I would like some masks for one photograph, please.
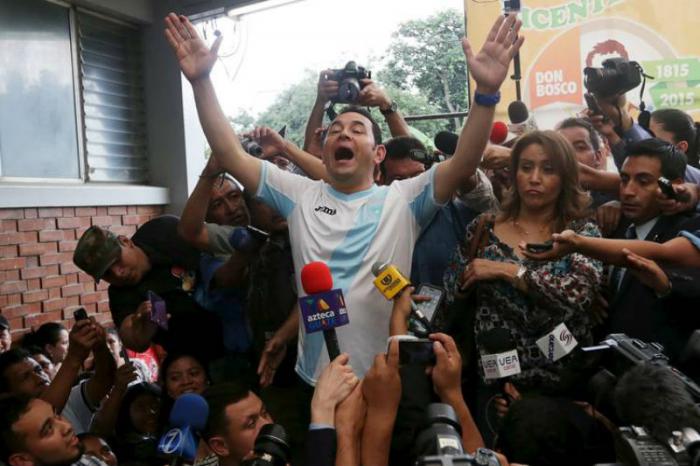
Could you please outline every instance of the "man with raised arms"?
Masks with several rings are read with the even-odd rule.
[[[413,247],[420,230],[431,218],[439,207],[450,199],[456,189],[475,173],[488,139],[496,104],[500,98],[499,89],[507,74],[511,59],[524,40],[518,37],[520,22],[514,17],[499,17],[493,26],[481,51],[475,54],[465,37],[463,46],[470,72],[476,83],[476,93],[469,117],[461,133],[454,157],[435,166],[420,176],[379,187],[374,182],[375,168],[386,156],[379,128],[366,110],[355,107],[344,108],[331,124],[324,142],[322,160],[328,173],[323,181],[315,181],[285,172],[246,153],[220,107],[209,74],[216,60],[221,37],[217,38],[211,48],[207,47],[187,18],[171,14],[166,19],[166,36],[176,55],[183,73],[192,85],[201,124],[207,139],[222,167],[243,184],[245,188],[272,206],[288,220],[298,287],[301,291],[300,272],[304,265],[313,261],[325,261],[331,269],[335,288],[343,289],[350,318],[350,324],[336,329],[341,350],[347,352],[357,374],[362,377],[371,365],[374,355],[384,351],[388,334],[391,306],[373,287],[372,263],[389,261],[407,274],[410,269]],[[323,337],[320,333],[306,334],[300,325],[299,352],[296,370],[307,383],[313,384],[328,360]]]

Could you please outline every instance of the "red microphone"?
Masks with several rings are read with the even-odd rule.
[[[340,353],[339,345],[335,328],[349,323],[348,315],[342,290],[333,288],[333,279],[329,268],[325,262],[316,261],[305,265],[301,271],[301,278],[302,286],[307,296],[299,299],[303,322],[307,333],[313,333],[319,331],[323,332],[330,360],[334,360]]]
[[[508,127],[505,122],[499,121],[494,121],[490,135],[490,141],[491,143],[500,145],[507,139],[508,135]]]

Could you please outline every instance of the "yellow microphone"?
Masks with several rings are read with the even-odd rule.
[[[395,266],[388,263],[375,262],[372,267],[372,274],[376,277],[373,282],[375,286],[384,297],[388,300],[392,300],[396,296],[404,289],[411,284],[410,280],[405,277]],[[422,312],[418,309],[413,300],[411,300],[411,311],[415,318],[420,321],[429,333],[433,330],[429,321]]]

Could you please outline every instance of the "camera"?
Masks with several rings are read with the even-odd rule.
[[[254,448],[255,457],[242,462],[241,466],[284,466],[288,463],[290,454],[290,448],[286,432],[284,428],[277,424],[267,424],[262,427],[255,441]]]
[[[666,444],[656,441],[644,428],[635,426],[619,427],[616,449],[618,461],[615,465],[638,466],[666,465],[671,466],[690,466],[700,464],[700,436],[693,428],[685,428],[679,431],[675,431]]]
[[[433,403],[428,406],[426,411],[427,417],[426,427],[418,434],[415,444],[417,460],[415,464],[421,466],[474,465],[483,466],[500,466],[500,462],[493,451],[483,448],[479,448],[474,455],[465,454],[461,439],[461,427],[451,406],[441,403]]]
[[[599,346],[583,349],[586,351],[604,349],[613,349],[603,361],[603,368],[590,379],[589,388],[599,402],[612,404],[610,399],[618,378],[634,366],[642,364],[652,364],[667,367],[673,376],[679,379],[690,394],[696,401],[700,400],[700,387],[687,376],[669,364],[669,359],[663,352],[663,346],[657,343],[646,343],[638,339],[632,338],[624,334],[610,334]]]
[[[327,74],[326,79],[336,81],[340,84],[337,95],[330,100],[334,103],[346,103],[351,104],[357,102],[359,96],[360,90],[364,87],[360,80],[367,79],[371,79],[371,72],[365,68],[357,65],[355,61],[350,61],[341,69],[332,70]]]
[[[255,157],[259,157],[263,155],[263,148],[256,142],[250,138],[245,137],[240,140],[240,142],[245,152]]]
[[[608,97],[616,95],[621,95],[636,87],[641,83],[642,73],[642,68],[638,62],[626,60],[622,58],[612,58],[604,60],[601,68],[591,67],[584,68],[584,84],[587,90],[597,96],[604,97]]]

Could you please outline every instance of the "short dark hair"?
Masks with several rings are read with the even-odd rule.
[[[348,105],[340,110],[337,115],[341,115],[347,113],[357,113],[363,116],[368,119],[371,123],[373,136],[374,136],[375,145],[379,145],[382,144],[382,136],[381,129],[369,111],[365,108],[354,105]]]
[[[697,123],[695,123],[690,115],[678,109],[661,109],[654,111],[651,115],[651,119],[660,124],[664,130],[672,133],[675,144],[685,140],[688,144],[688,148],[686,154],[690,162],[696,164],[698,163],[699,156],[698,152],[700,148],[700,131]]]
[[[206,426],[201,435],[207,440],[214,436],[225,433],[227,429],[227,425],[226,408],[246,398],[251,392],[250,388],[242,382],[226,382],[213,385],[207,389],[203,395],[209,406],[209,415]]]
[[[558,124],[557,129],[560,130],[562,129],[579,127],[584,129],[588,131],[592,146],[595,151],[600,150],[602,142],[598,133],[595,129],[590,120],[586,118],[575,117],[571,117],[565,119]]]
[[[7,464],[11,455],[20,451],[24,446],[24,441],[22,437],[13,431],[12,427],[22,416],[28,409],[31,398],[21,396],[9,395],[0,395],[0,460]]]
[[[10,388],[9,383],[5,375],[8,368],[25,360],[26,359],[31,358],[31,354],[22,348],[13,348],[1,354],[0,355],[0,394],[5,393],[9,393]]]
[[[388,160],[404,160],[410,157],[410,150],[418,149],[427,152],[427,150],[422,142],[417,138],[410,136],[397,136],[385,142],[386,155],[380,166],[380,170],[382,175],[386,176],[386,169],[385,162]]]
[[[666,142],[656,138],[651,138],[629,144],[626,149],[626,156],[625,161],[629,157],[633,157],[644,156],[658,159],[661,163],[661,172],[662,176],[670,180],[683,179],[686,171],[687,163],[686,155],[679,150],[672,144]]]
[[[556,466],[564,464],[579,466],[585,466],[596,463],[612,461],[615,455],[613,437],[597,420],[590,416],[580,407],[570,400],[536,396],[515,401],[509,408],[498,435],[497,446],[510,461],[539,466]]]

